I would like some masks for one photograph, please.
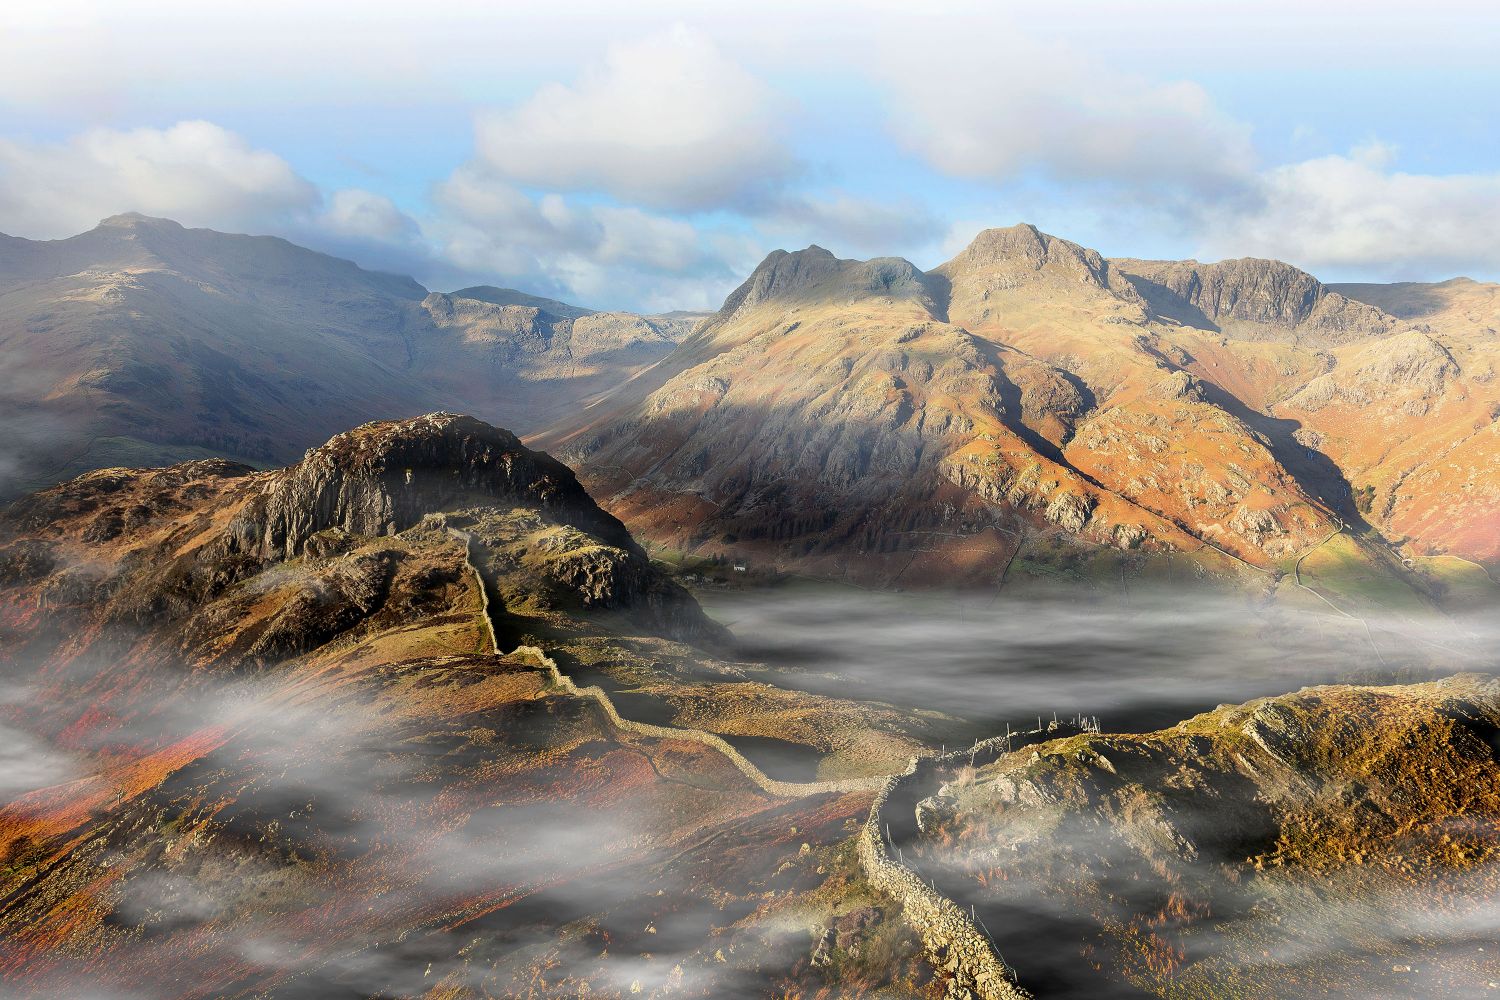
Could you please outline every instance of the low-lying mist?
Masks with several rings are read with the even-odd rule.
[[[575,968],[597,988],[692,991],[700,975],[715,996],[765,996],[771,976],[808,956],[813,930],[787,924],[765,939],[765,955],[738,967],[694,966],[720,947],[705,930],[724,917],[725,883],[751,898],[785,857],[754,849],[767,836],[741,794],[665,752],[634,786],[620,777],[643,756],[606,733],[573,734],[580,721],[566,710],[533,719],[489,709],[450,720],[406,713],[396,666],[376,669],[356,683],[292,672],[218,676],[165,662],[111,702],[113,661],[80,657],[62,666],[9,662],[0,702],[0,807],[38,794],[91,795],[105,846],[75,854],[79,887],[96,875],[112,880],[100,896],[141,941],[104,966],[53,953],[51,969],[17,987],[0,980],[0,997],[38,996],[87,984],[97,997],[201,995],[171,983],[209,962],[234,966],[240,992],[264,979],[282,996],[418,995],[438,984],[494,991],[533,966],[551,971],[536,996],[570,996]],[[1099,717],[1106,731],[1158,728],[1215,705],[1332,681],[1414,680],[1464,670],[1493,670],[1497,625],[1480,618],[1358,621],[1222,596],[1180,593],[1136,594],[1126,606],[1037,598],[995,600],[800,586],[700,594],[709,613],[732,627],[747,674],[780,686],[952,716],[950,745],[1075,714]],[[227,801],[217,838],[194,847],[202,861],[152,860],[149,832],[196,797]],[[123,759],[193,739],[211,743],[161,788],[115,798]],[[734,871],[710,884],[695,866],[718,862]],[[527,762],[551,752],[564,762],[554,774]],[[163,843],[192,843],[191,835],[161,828]],[[849,836],[841,816],[826,842]],[[797,826],[778,812],[776,831]],[[441,714],[443,698],[422,702]],[[492,905],[494,917],[468,916]]]
[[[757,812],[767,806],[715,758],[704,768],[678,750],[622,740],[580,701],[515,701],[468,712],[457,706],[494,666],[476,661],[456,680],[426,667],[391,665],[352,682],[298,675],[293,667],[252,675],[196,673],[170,661],[153,664],[149,700],[135,686],[101,696],[94,683],[121,668],[108,659],[83,657],[63,668],[11,659],[5,669],[34,681],[0,688],[0,833],[67,800],[88,800],[89,844],[73,843],[60,864],[38,864],[17,844],[2,906],[32,906],[39,894],[108,913],[100,933],[108,963],[62,950],[28,951],[48,927],[9,927],[0,937],[0,999],[83,995],[103,1000],[267,994],[287,998],[420,996],[436,988],[563,998],[591,989],[613,995],[667,991],[753,998],[811,946],[800,928],[768,929],[761,939],[776,959],[734,958],[729,937],[707,945],[724,916],[722,888],[765,878],[781,863],[757,861]],[[146,788],[131,785],[131,763],[171,747],[191,745],[191,759]],[[718,840],[744,852],[737,875],[705,881],[703,846]],[[446,683],[451,701],[426,693],[422,712],[403,705],[402,675],[415,680],[410,697]],[[699,969],[704,947],[730,950],[730,963]],[[796,841],[773,850],[797,855]]]
[[[976,736],[1035,727],[1039,718],[1097,716],[1106,730],[1133,731],[1163,727],[1219,704],[1278,694],[1315,684],[1403,682],[1463,671],[1494,671],[1500,624],[1488,616],[1410,618],[1396,616],[1354,619],[1201,591],[1142,591],[1125,603],[1034,597],[976,602],[972,595],[899,594],[800,584],[777,588],[701,592],[698,596],[713,617],[732,628],[742,657],[772,667],[762,679],[801,690],[942,712],[971,723]]]

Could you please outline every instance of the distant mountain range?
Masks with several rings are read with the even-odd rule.
[[[410,278],[382,274],[273,238],[222,234],[132,214],[113,217],[81,236],[46,243],[0,236],[0,414],[11,434],[0,448],[0,496],[10,496],[99,467],[155,465],[217,453],[262,464],[286,462],[337,431],[372,418],[408,415],[444,408],[468,410],[525,431],[537,430],[667,353],[697,320],[693,315],[654,317],[598,312],[506,289],[475,287],[449,295],[430,293]]]
[[[479,287],[443,294],[272,238],[227,235],[127,214],[74,238],[47,243],[0,237],[0,409],[13,433],[1,452],[4,491],[11,495],[100,466],[158,464],[212,453],[263,464],[287,461],[345,426],[443,408],[505,424],[573,465],[600,503],[655,545],[885,586],[1096,576],[1125,561],[1141,571],[1298,579],[1307,553],[1342,533],[1321,561],[1357,563],[1431,598],[1450,574],[1485,572],[1454,560],[1500,561],[1500,286],[1470,281],[1330,286],[1282,262],[1248,259],[1213,263],[1112,259],[1026,225],[984,231],[958,256],[927,273],[901,258],[845,261],[818,247],[771,254],[713,315],[601,313],[508,289]]]

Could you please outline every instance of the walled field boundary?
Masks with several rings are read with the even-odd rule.
[[[719,735],[701,730],[647,724],[623,717],[607,693],[598,686],[579,687],[542,648],[522,645],[507,653],[499,647],[487,585],[474,554],[474,535],[449,526],[446,531],[464,543],[466,564],[479,587],[484,624],[494,656],[522,656],[538,665],[560,691],[594,701],[618,729],[654,738],[695,742],[718,751],[748,780],[763,793],[780,799],[871,790],[878,793],[857,842],[857,856],[869,882],[900,904],[905,919],[920,938],[935,966],[952,975],[956,985],[978,1000],[1030,1000],[1030,995],[1015,984],[1015,975],[974,917],[925,882],[914,869],[893,857],[883,834],[882,809],[906,781],[926,777],[939,767],[967,760],[975,764],[981,754],[987,762],[1014,748],[1017,741],[1036,742],[1053,736],[1046,734],[998,737],[936,758],[912,758],[906,771],[898,775],[800,783],[780,781],[765,774]]]

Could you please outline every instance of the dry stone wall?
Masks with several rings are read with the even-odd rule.
[[[496,635],[488,588],[475,560],[472,549],[476,542],[470,533],[449,527],[448,532],[465,543],[466,563],[477,583],[480,591],[488,639],[495,656],[520,656],[534,663],[544,671],[553,685],[568,694],[592,700],[599,705],[614,726],[622,730],[654,738],[691,741],[710,747],[725,756],[736,769],[765,794],[782,798],[796,798],[812,795],[877,790],[883,787],[887,779],[881,776],[812,782],[787,782],[769,777],[718,734],[695,729],[663,726],[639,722],[622,716],[608,693],[598,686],[579,687],[542,648],[531,646],[519,646],[509,652],[500,648]]]
[[[480,591],[486,634],[493,654],[522,657],[538,665],[557,689],[595,702],[618,729],[648,737],[695,742],[718,751],[762,793],[781,798],[872,790],[878,793],[857,843],[857,854],[864,873],[873,886],[899,903],[906,921],[920,937],[934,965],[951,976],[950,996],[967,1000],[1029,1000],[1030,995],[1015,984],[1015,975],[972,915],[941,894],[901,860],[893,857],[887,831],[893,823],[914,824],[915,797],[927,779],[942,767],[991,761],[1017,746],[1057,736],[1044,733],[999,737],[969,749],[934,758],[913,758],[904,774],[889,776],[800,783],[780,781],[766,775],[719,735],[701,730],[643,723],[623,717],[606,691],[597,686],[580,687],[538,646],[520,646],[507,652],[498,645],[488,587],[472,551],[476,541],[471,534],[449,526],[449,533],[464,542],[466,563]],[[897,801],[911,808],[886,810]]]
[[[953,977],[948,996],[970,1000],[1027,1000],[1031,995],[1016,984],[1016,975],[973,914],[939,892],[897,854],[897,845],[915,832],[915,805],[938,774],[949,768],[987,764],[1014,750],[1068,734],[1071,728],[1054,723],[1054,729],[991,738],[966,749],[931,758],[914,758],[905,773],[889,777],[876,797],[857,845],[859,860],[869,882],[901,904],[906,921],[919,934],[933,964]]]

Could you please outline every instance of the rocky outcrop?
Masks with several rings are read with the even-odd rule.
[[[1212,263],[1120,259],[1113,262],[1135,285],[1156,312],[1178,322],[1203,318],[1229,332],[1247,332],[1254,328],[1268,328],[1312,336],[1332,343],[1389,333],[1399,322],[1382,311],[1334,292],[1305,272],[1277,260],[1246,258]]]
[[[297,557],[311,537],[330,527],[365,536],[391,535],[415,524],[426,514],[472,505],[506,504],[539,509],[561,523],[570,524],[620,548],[640,553],[622,524],[597,507],[568,468],[545,454],[527,449],[513,434],[470,417],[440,412],[409,420],[369,424],[332,438],[327,444],[309,451],[302,462],[275,475],[232,521],[229,530],[241,550],[268,560]]]
[[[1313,380],[1281,404],[1286,408],[1315,412],[1332,405],[1364,407],[1380,400],[1389,405],[1396,401],[1406,413],[1421,416],[1442,397],[1452,380],[1460,374],[1460,368],[1450,352],[1426,334],[1413,330],[1375,342],[1334,370]]]
[[[438,412],[414,419],[370,424],[336,436],[290,468],[264,474],[223,462],[190,463],[161,470],[104,470],[29,498],[0,518],[0,584],[49,577],[44,596],[50,607],[97,605],[96,613],[113,624],[163,631],[179,625],[182,649],[214,648],[224,614],[247,615],[241,583],[271,571],[292,582],[274,619],[259,626],[259,638],[233,651],[244,660],[267,663],[299,655],[348,630],[379,608],[405,545],[381,546],[373,540],[455,522],[479,532],[506,576],[506,600],[538,612],[583,620],[628,622],[650,634],[710,645],[727,637],[683,589],[657,570],[619,521],[599,509],[567,468],[544,453],[525,448],[513,434],[470,417]],[[64,549],[71,565],[57,570]]]
[[[500,376],[530,381],[552,381],[618,370],[622,379],[634,365],[646,364],[667,354],[703,317],[693,313],[650,317],[621,312],[597,312],[509,290],[480,288],[447,294],[433,293],[424,299],[421,307],[437,329],[456,334],[469,349],[485,352]]]
[[[863,261],[839,259],[822,247],[814,245],[797,252],[778,250],[769,254],[745,282],[731,294],[711,322],[722,324],[765,303],[775,300],[790,303],[803,299],[853,300],[876,296],[930,300],[928,284],[920,270],[904,259],[888,257]]]
[[[1134,301],[1140,301],[1131,284],[1114,271],[1110,262],[1096,251],[1042,232],[1032,225],[1023,223],[1009,227],[984,230],[958,255],[933,271],[957,285],[961,282],[982,283],[992,289],[1015,288],[1045,277],[1087,286]]]

